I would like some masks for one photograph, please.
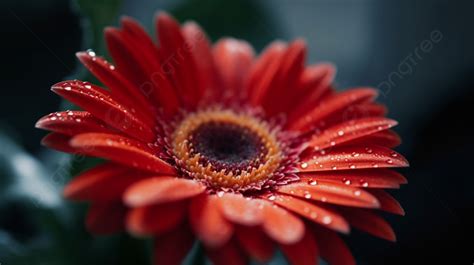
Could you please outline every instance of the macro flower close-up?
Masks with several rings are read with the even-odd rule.
[[[46,146],[64,152],[101,158],[106,161],[75,176],[65,187],[64,196],[72,200],[89,202],[90,206],[86,217],[86,226],[93,234],[110,234],[125,231],[137,237],[151,237],[154,242],[154,264],[181,264],[196,240],[202,243],[207,257],[215,264],[247,264],[250,259],[266,263],[279,248],[290,264],[317,264],[320,257],[332,265],[356,264],[353,256],[339,235],[358,229],[390,241],[396,241],[395,233],[387,222],[377,214],[381,211],[402,215],[404,211],[395,199],[384,190],[397,188],[408,181],[392,168],[408,166],[408,162],[391,148],[400,145],[400,138],[392,129],[398,122],[385,117],[386,107],[375,102],[378,90],[368,87],[355,87],[339,92],[334,86],[335,66],[328,63],[306,64],[307,47],[304,40],[271,42],[259,55],[245,40],[224,37],[212,44],[198,24],[191,21],[181,25],[168,14],[161,12],[156,17],[156,43],[136,21],[128,17],[122,17],[120,27],[107,27],[104,32],[107,48],[112,58],[111,63],[91,50],[76,53],[79,60],[104,86],[78,80],[62,81],[52,86],[52,91],[82,109],[51,113],[38,121],[36,127],[51,131],[41,142]]]
[[[419,0],[385,1],[363,0],[56,0],[1,0],[0,5],[2,63],[0,67],[2,90],[0,113],[0,265],[420,265],[464,265],[473,263],[472,240],[474,236],[474,181],[470,168],[474,143],[470,115],[474,100],[474,35],[469,32],[474,1]]]

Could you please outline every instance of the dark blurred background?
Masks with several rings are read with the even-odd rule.
[[[401,122],[397,129],[405,142],[397,149],[409,159],[411,167],[403,171],[410,183],[394,193],[408,213],[405,217],[386,216],[397,231],[398,243],[390,243],[356,232],[347,239],[360,264],[370,265],[389,264],[474,264],[473,224],[474,196],[473,151],[474,61],[473,1],[419,0],[380,1],[374,0],[231,0],[227,1],[209,0],[169,1],[155,0],[80,0],[76,1],[54,0],[31,1],[19,0],[1,0],[0,5],[1,42],[0,163],[0,264],[147,264],[146,258],[139,258],[148,244],[123,236],[98,239],[87,234],[82,226],[83,207],[63,201],[60,196],[60,188],[67,180],[69,173],[84,163],[44,149],[38,144],[44,133],[33,128],[35,121],[43,115],[61,108],[61,100],[48,90],[52,84],[64,79],[78,77],[87,78],[82,68],[78,67],[74,52],[91,47],[100,52],[102,48],[101,27],[118,23],[118,15],[125,14],[135,17],[151,30],[154,11],[160,9],[167,10],[181,20],[194,19],[200,22],[214,40],[224,35],[247,39],[259,52],[265,44],[275,39],[289,40],[298,37],[306,38],[309,48],[309,62],[330,61],[338,66],[337,84],[340,89],[364,85],[378,87],[381,91],[380,101],[388,105],[391,117]],[[277,258],[272,264],[280,264]]]

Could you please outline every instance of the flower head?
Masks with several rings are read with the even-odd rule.
[[[246,41],[225,38],[212,45],[197,24],[190,22],[181,25],[164,13],[157,15],[158,43],[154,42],[136,22],[124,17],[121,28],[106,28],[105,35],[108,49],[114,62],[114,66],[92,51],[78,52],[77,57],[107,88],[76,80],[60,82],[52,87],[53,91],[84,110],[52,113],[40,119],[36,127],[52,131],[42,141],[46,146],[66,152],[103,158],[106,162],[82,173],[70,182],[65,189],[66,198],[91,202],[86,226],[94,233],[113,233],[125,229],[134,235],[155,237],[155,264],[179,264],[196,239],[202,242],[209,258],[216,264],[245,264],[248,258],[264,261],[269,259],[277,246],[292,264],[316,264],[319,255],[334,265],[355,264],[351,254],[336,232],[348,233],[351,226],[389,240],[396,240],[393,231],[385,221],[376,215],[376,209],[403,215],[402,207],[382,188],[397,188],[406,182],[405,178],[391,169],[409,165],[403,157],[390,149],[398,145],[401,140],[390,128],[396,125],[395,121],[385,118],[385,107],[373,102],[378,92],[370,88],[356,88],[338,92],[333,89],[334,67],[329,64],[305,65],[306,44],[301,40],[271,43],[258,57]]]

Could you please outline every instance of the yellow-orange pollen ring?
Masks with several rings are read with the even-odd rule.
[[[237,113],[231,110],[213,109],[208,110],[204,110],[189,114],[178,124],[172,136],[172,149],[181,167],[185,169],[191,177],[201,180],[214,189],[235,190],[245,190],[250,187],[257,187],[269,179],[274,172],[278,170],[284,157],[283,149],[278,140],[276,129],[272,129],[269,124],[249,114]],[[206,124],[227,124],[240,127],[256,136],[266,152],[262,152],[257,159],[257,163],[249,166],[243,169],[235,170],[226,170],[224,167],[219,169],[203,156],[203,154],[197,152],[193,144],[192,138],[195,131],[202,126],[206,126]]]

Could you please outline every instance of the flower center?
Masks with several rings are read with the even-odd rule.
[[[177,126],[172,137],[172,147],[176,162],[182,171],[193,178],[201,180],[214,190],[233,190],[238,191],[261,188],[263,184],[277,171],[283,158],[283,152],[277,136],[277,130],[271,128],[269,124],[249,114],[242,114],[227,110],[203,110],[187,115]]]

